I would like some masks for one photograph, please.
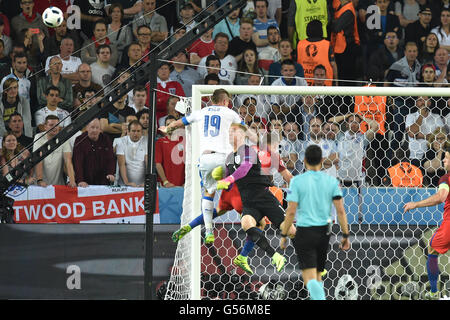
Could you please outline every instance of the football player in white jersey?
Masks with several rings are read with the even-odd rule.
[[[164,132],[171,131],[177,128],[199,122],[201,131],[200,136],[200,148],[199,169],[202,181],[203,192],[202,203],[202,212],[204,216],[206,233],[205,240],[205,244],[212,244],[214,241],[214,236],[212,224],[214,205],[214,199],[217,181],[212,177],[211,173],[214,168],[220,166],[224,167],[226,156],[234,150],[230,144],[229,139],[230,126],[234,123],[242,123],[240,116],[234,111],[228,107],[231,101],[231,95],[224,89],[218,89],[213,92],[211,99],[213,105],[204,108],[193,112],[191,114],[171,123],[169,126],[159,128]]]

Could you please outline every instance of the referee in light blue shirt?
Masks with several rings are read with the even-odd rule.
[[[309,292],[311,300],[325,300],[325,293],[321,276],[326,261],[331,231],[331,210],[333,203],[336,208],[338,221],[343,233],[340,248],[347,251],[350,247],[349,232],[346,213],[343,204],[342,192],[337,179],[322,172],[322,152],[320,147],[316,145],[311,145],[306,148],[304,161],[307,172],[294,177],[291,181],[287,196],[288,206],[282,230],[280,245],[282,249],[286,249],[288,231],[295,218],[297,229],[294,245],[305,285]]]

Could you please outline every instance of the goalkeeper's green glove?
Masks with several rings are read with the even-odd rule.
[[[222,179],[223,177],[223,167],[221,166],[219,166],[213,169],[211,174],[213,178],[217,181]]]
[[[217,184],[217,190],[229,189],[230,184],[234,182],[234,177],[230,175],[226,178],[218,181]]]

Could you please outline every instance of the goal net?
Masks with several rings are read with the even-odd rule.
[[[408,202],[421,200],[436,192],[439,178],[445,173],[442,162],[444,145],[450,143],[447,132],[450,124],[450,88],[413,87],[407,88],[364,86],[359,87],[243,86],[224,86],[232,95],[233,107],[250,128],[263,137],[269,132],[278,145],[279,154],[287,169],[294,175],[302,174],[304,151],[309,144],[316,144],[322,147],[325,171],[339,179],[344,195],[344,202],[350,227],[352,248],[348,251],[339,250],[340,230],[336,220],[333,226],[324,282],[327,299],[361,299],[365,300],[396,299],[421,299],[429,289],[426,267],[427,247],[430,239],[442,220],[443,205],[403,212],[403,205]],[[285,251],[279,250],[279,233],[269,223],[264,231],[272,246],[288,260],[283,272],[277,272],[264,252],[256,246],[249,256],[249,263],[255,273],[251,277],[233,265],[233,260],[242,248],[246,235],[240,226],[239,216],[234,210],[214,220],[215,243],[211,246],[204,246],[204,226],[196,228],[179,241],[165,299],[308,299],[308,293],[303,284],[294,249],[290,244]],[[186,127],[186,179],[181,226],[186,224],[201,213],[201,191],[197,165],[199,154],[197,124]],[[209,96],[220,86],[194,85],[192,97],[192,109],[199,109],[210,104]],[[440,277],[437,285],[443,294],[450,294],[450,263],[448,255],[441,255],[439,259]],[[288,184],[275,169],[272,179],[275,186],[284,191]]]

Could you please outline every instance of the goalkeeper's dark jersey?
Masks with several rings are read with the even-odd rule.
[[[265,187],[271,186],[271,181],[268,176],[262,173],[260,160],[255,150],[247,145],[242,145],[237,151],[228,155],[225,163],[227,171],[227,175],[233,175],[236,181],[235,182],[241,192],[248,189],[254,188],[258,186]]]

